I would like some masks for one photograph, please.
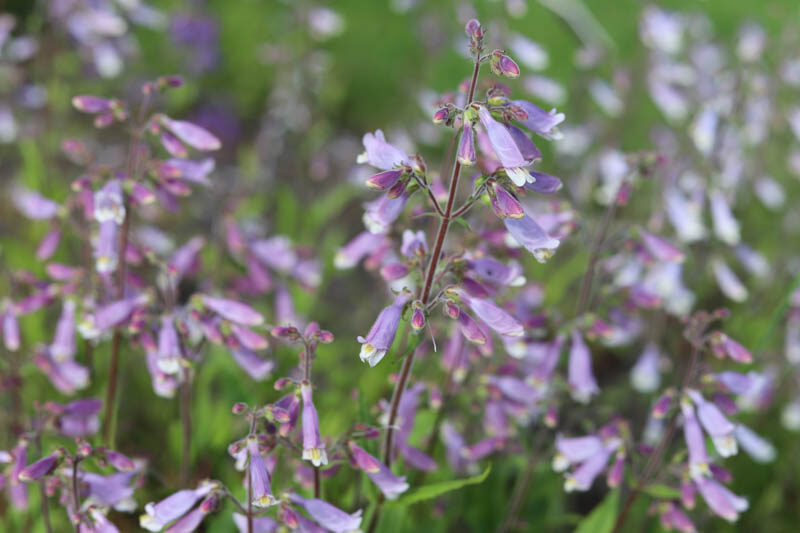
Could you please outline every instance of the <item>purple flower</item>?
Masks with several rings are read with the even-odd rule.
[[[500,285],[516,287],[524,285],[525,279],[520,265],[513,261],[507,265],[494,258],[488,256],[484,256],[476,259],[470,260],[468,264],[471,271],[472,271],[486,281]]]
[[[89,383],[89,372],[87,368],[70,359],[60,362],[53,360],[51,355],[46,347],[42,346],[34,358],[34,362],[38,368],[46,374],[55,388],[64,394],[74,394],[77,390],[85,388]]]
[[[508,217],[513,218],[521,218],[526,215],[521,205],[517,199],[503,187],[494,181],[490,190],[490,195],[491,205],[495,213],[499,218],[504,219]]]
[[[54,360],[60,362],[73,357],[76,351],[75,328],[75,304],[73,300],[65,300],[62,309],[61,315],[56,325],[56,330],[53,341],[50,347],[50,351]]]
[[[352,461],[356,466],[364,471],[367,475],[378,487],[387,499],[396,499],[399,495],[407,490],[409,486],[404,477],[398,477],[384,464],[374,457],[369,454],[352,441],[348,443],[350,450]]]
[[[100,224],[94,252],[96,271],[102,274],[106,274],[112,272],[117,268],[118,258],[118,247],[117,243],[118,227],[117,223],[111,219]]]
[[[42,240],[36,250],[36,258],[42,261],[48,260],[55,252],[60,242],[61,236],[61,231],[57,228],[53,228]]]
[[[528,182],[524,185],[524,189],[541,194],[553,194],[563,187],[562,181],[558,178],[547,174],[535,171],[528,171],[535,178],[534,182]]]
[[[657,345],[651,342],[647,344],[643,352],[632,369],[630,375],[630,380],[633,387],[638,391],[644,393],[648,393],[655,392],[658,388],[661,380],[660,371],[660,354]]]
[[[339,269],[346,269],[351,268],[356,265],[365,257],[371,254],[386,244],[387,238],[385,234],[375,234],[368,231],[364,231],[351,240],[348,244],[339,249],[334,259],[334,266]]]
[[[554,109],[548,112],[529,102],[524,100],[513,100],[512,103],[523,110],[527,115],[527,119],[519,121],[525,128],[546,138],[551,139],[559,138],[560,134],[555,127],[566,119],[564,113],[557,113]]]
[[[301,387],[301,395],[303,400],[302,417],[303,447],[302,458],[311,462],[314,466],[327,465],[328,461],[325,446],[321,439],[317,412],[313,402],[311,385],[304,381]]]
[[[263,359],[251,350],[243,346],[231,348],[231,354],[238,365],[249,375],[254,379],[258,381],[266,379],[274,367],[274,362],[268,359]]]
[[[577,331],[573,331],[571,347],[569,355],[568,368],[568,381],[572,397],[577,401],[587,404],[591,397],[600,391],[592,372],[591,354],[588,348],[584,342],[581,334]]]
[[[199,500],[216,488],[216,483],[210,482],[203,482],[195,490],[181,490],[173,494],[157,503],[150,502],[145,507],[145,514],[141,515],[139,521],[141,527],[150,531],[160,531],[168,524],[189,512]]]
[[[296,494],[291,494],[290,497],[292,503],[303,507],[313,520],[323,527],[335,533],[346,533],[360,529],[362,511],[359,510],[351,515],[322,500],[318,499],[305,499]]]
[[[527,215],[521,218],[505,218],[503,221],[509,233],[514,240],[534,255],[537,261],[543,263],[551,256],[553,252],[560,244],[559,240],[551,237],[530,217]]]
[[[518,186],[522,186],[529,181],[534,181],[533,177],[524,169],[531,164],[532,159],[526,159],[517,144],[513,135],[504,125],[493,118],[489,109],[482,105],[479,111],[479,118],[486,131],[493,150],[510,179]]]
[[[689,518],[676,504],[669,502],[664,507],[660,515],[660,521],[662,526],[667,530],[676,530],[682,533],[696,533],[696,528]]]
[[[206,295],[202,295],[202,301],[204,305],[225,319],[245,326],[256,326],[262,324],[264,320],[262,315],[246,304],[232,300],[212,297]]]
[[[776,456],[776,451],[774,446],[768,441],[756,433],[748,427],[741,424],[737,424],[734,432],[736,439],[742,448],[751,458],[760,463],[767,463],[773,461]]]
[[[367,187],[371,189],[383,191],[384,190],[391,189],[400,178],[404,175],[405,171],[401,169],[395,169],[393,170],[388,170],[372,176],[366,182]]]
[[[475,151],[475,144],[472,120],[465,119],[463,128],[459,142],[457,154],[458,162],[465,166],[473,166],[477,159]]]
[[[695,415],[694,408],[687,398],[681,399],[681,408],[683,416],[684,435],[688,450],[690,474],[694,478],[699,478],[709,471],[708,458],[706,452],[705,441],[700,426]]]
[[[722,485],[713,479],[702,476],[695,478],[695,483],[701,495],[713,512],[719,516],[730,522],[735,522],[738,518],[739,513],[747,509],[748,505],[747,500],[734,494]]]
[[[361,154],[358,159],[359,164],[366,162],[375,167],[384,170],[389,170],[408,162],[408,156],[400,149],[386,142],[383,132],[377,129],[374,134],[370,133],[365,134],[363,138],[363,142],[365,149],[365,153]]]
[[[663,262],[682,262],[685,258],[684,252],[664,239],[641,229],[640,234],[644,245],[649,253],[658,261]]]
[[[469,341],[475,344],[484,345],[488,342],[488,338],[486,334],[476,322],[465,312],[462,309],[457,317],[459,330],[464,337]]]
[[[366,228],[373,234],[384,234],[390,229],[391,225],[403,211],[409,196],[405,192],[397,197],[391,197],[390,193],[385,195],[378,199],[365,205],[365,212],[363,216],[363,221]]]
[[[555,471],[561,472],[567,469],[570,465],[583,462],[589,458],[597,454],[602,448],[603,444],[601,438],[595,435],[589,435],[581,437],[566,438],[559,435],[556,439],[555,445],[557,452],[554,457],[552,465]]]
[[[257,507],[266,507],[274,505],[280,502],[273,495],[271,488],[271,477],[259,450],[258,441],[253,435],[247,438],[247,448],[249,460],[249,478],[252,483],[252,504]]]
[[[714,353],[720,357],[726,355],[736,362],[743,363],[752,363],[752,355],[746,348],[722,332],[716,331],[711,334],[711,347]]]
[[[524,329],[521,323],[504,310],[499,307],[488,299],[474,298],[468,296],[465,291],[460,290],[459,295],[468,305],[475,315],[493,330],[502,335],[516,337],[524,335]]]
[[[697,415],[702,426],[711,437],[717,450],[722,457],[728,457],[736,454],[738,450],[736,440],[734,437],[735,426],[725,417],[716,405],[710,402],[706,401],[700,393],[694,390],[688,390],[687,393],[697,407]]]
[[[91,114],[104,113],[110,111],[112,107],[112,101],[104,98],[88,95],[79,95],[73,97],[71,101],[73,106],[79,111]]]
[[[178,120],[174,120],[164,115],[160,115],[159,120],[161,124],[182,141],[197,150],[206,151],[218,150],[221,146],[219,139],[203,128],[192,123]]]
[[[49,455],[27,466],[20,471],[17,477],[21,481],[26,482],[35,481],[53,472],[60,462],[63,456],[62,452],[56,451]]]
[[[411,230],[407,229],[403,231],[402,237],[401,252],[403,256],[408,257],[423,256],[427,253],[428,249],[425,232],[421,231],[414,232]]]
[[[403,292],[399,294],[391,305],[383,309],[376,320],[366,337],[358,336],[358,341],[362,344],[359,356],[362,362],[366,362],[372,367],[376,366],[386,354],[393,342],[402,316],[403,309],[411,297],[408,293]]]
[[[42,196],[38,193],[18,186],[13,189],[11,193],[11,198],[15,206],[28,218],[35,220],[46,220],[56,216],[60,208],[59,204],[49,199]]]
[[[60,432],[64,435],[70,437],[83,437],[95,434],[99,428],[99,423],[98,414],[102,407],[102,403],[99,399],[93,398],[87,398],[72,402],[63,406],[55,404],[57,417],[56,424]]]
[[[98,309],[94,315],[94,327],[101,331],[107,330],[117,326],[128,320],[135,308],[146,302],[147,296],[143,295],[138,297],[128,298],[112,302]]]

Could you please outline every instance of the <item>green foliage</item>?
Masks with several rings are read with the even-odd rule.
[[[404,494],[396,500],[387,502],[387,506],[391,507],[404,506],[409,506],[417,503],[435,498],[470,485],[475,485],[485,482],[491,471],[491,464],[480,474],[472,477],[460,479],[439,482],[421,486]]]
[[[615,525],[617,518],[619,503],[619,489],[614,489],[608,493],[601,503],[596,506],[587,517],[581,521],[575,531],[575,533],[610,533]]]

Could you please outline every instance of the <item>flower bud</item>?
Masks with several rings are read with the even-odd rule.
[[[449,120],[450,116],[450,109],[447,107],[442,107],[435,112],[432,119],[434,124],[440,124],[445,123]]]
[[[459,307],[453,302],[448,300],[444,305],[444,311],[447,316],[452,319],[456,319],[459,317],[460,311]]]
[[[280,326],[272,329],[271,334],[275,337],[281,338],[286,340],[292,342],[296,341],[300,339],[299,331],[295,327],[291,326]]]
[[[411,327],[417,332],[421,331],[425,326],[425,316],[424,312],[422,308],[415,305],[412,314],[411,322]]]
[[[238,415],[243,413],[248,407],[246,403],[242,402],[236,402],[232,408],[232,412],[234,415]]]
[[[281,390],[291,383],[293,383],[292,379],[287,377],[283,377],[275,381],[274,386],[275,390]]]
[[[404,171],[400,169],[396,169],[394,170],[388,170],[375,175],[366,180],[367,187],[374,190],[384,190],[392,188],[403,175]]]
[[[503,76],[511,78],[517,78],[520,74],[520,70],[516,63],[508,56],[501,51],[495,50],[492,55],[490,61],[490,67],[493,73],[499,76]]]

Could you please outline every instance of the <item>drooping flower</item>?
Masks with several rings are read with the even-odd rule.
[[[599,388],[592,372],[591,353],[584,341],[580,332],[574,331],[572,334],[572,340],[568,364],[568,381],[571,393],[574,399],[582,403],[588,403],[591,397],[599,392]]]
[[[521,218],[505,218],[503,222],[513,240],[530,252],[540,263],[544,263],[548,258],[552,256],[553,251],[558,248],[560,241],[550,236],[530,217],[526,215]]]
[[[706,401],[698,391],[689,389],[687,393],[694,403],[697,409],[697,415],[702,426],[712,439],[717,450],[722,457],[728,457],[736,454],[738,449],[736,440],[734,436],[735,425],[728,420],[714,403]]]
[[[202,295],[202,303],[211,310],[227,320],[246,326],[257,326],[263,323],[263,316],[248,305],[240,302],[228,299],[218,298]]]
[[[295,494],[291,494],[290,497],[291,502],[304,508],[312,518],[313,520],[326,529],[335,533],[345,533],[358,530],[362,522],[361,509],[351,515],[334,506],[320,499],[307,499]]]
[[[738,518],[739,513],[745,511],[749,506],[747,500],[734,494],[721,484],[712,478],[702,476],[695,478],[695,483],[701,495],[713,512],[719,516],[730,522],[735,522]]]
[[[248,464],[249,472],[249,479],[252,484],[252,504],[257,507],[266,507],[274,505],[280,502],[273,495],[271,488],[271,477],[260,451],[257,438],[254,435],[247,438],[247,449],[249,460]]]
[[[370,479],[374,482],[385,496],[389,499],[396,499],[399,495],[407,490],[409,486],[404,477],[398,477],[384,464],[361,448],[355,442],[351,441],[348,444],[352,463],[365,472]]]
[[[683,416],[684,435],[687,446],[689,459],[689,467],[692,478],[701,477],[709,471],[709,463],[706,451],[705,442],[700,425],[697,420],[694,409],[688,398],[683,398],[680,403]]]
[[[302,458],[311,462],[314,466],[327,465],[328,461],[326,450],[320,434],[318,416],[313,400],[311,384],[304,382],[301,386],[301,395],[303,400],[302,417],[303,445],[303,451]]]
[[[412,296],[404,292],[399,294],[391,305],[383,309],[376,320],[366,337],[359,336],[358,340],[361,344],[360,359],[373,367],[381,361],[393,343],[402,315],[403,309]]]
[[[217,487],[216,483],[204,481],[195,490],[187,489],[178,491],[157,503],[150,502],[145,507],[145,514],[140,515],[139,521],[141,527],[150,531],[160,531],[170,523],[187,514],[200,499],[204,497]]]
[[[479,119],[485,129],[494,152],[510,179],[518,186],[522,186],[527,182],[536,180],[525,169],[532,163],[532,159],[526,159],[516,142],[513,135],[504,125],[493,118],[489,109],[482,105],[479,111]]]
[[[648,343],[637,362],[631,370],[630,377],[632,386],[639,392],[648,393],[656,391],[658,388],[661,380],[660,371],[660,354],[657,346],[653,343]]]
[[[457,154],[457,159],[463,166],[472,166],[476,163],[477,159],[475,151],[475,144],[473,126],[472,121],[467,119],[464,124],[459,142]]]

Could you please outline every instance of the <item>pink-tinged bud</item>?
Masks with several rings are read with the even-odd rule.
[[[719,331],[714,331],[711,335],[711,345],[713,352],[717,356],[722,357],[726,355],[736,362],[743,363],[752,363],[752,354],[740,344],[729,337],[726,334]]]
[[[272,329],[271,334],[275,337],[279,338],[284,339],[290,342],[295,342],[301,338],[299,331],[293,326],[279,326]]]
[[[501,54],[499,55],[496,54],[492,56],[491,67],[495,74],[514,79],[519,77],[520,73],[520,69],[513,59],[506,55]]]
[[[388,170],[372,176],[366,182],[367,187],[374,190],[384,190],[392,188],[395,184],[403,175],[405,171],[398,169],[394,170]]]
[[[77,110],[85,113],[94,114],[107,112],[111,110],[111,100],[89,95],[80,95],[72,98],[72,104]]]
[[[652,416],[657,419],[661,419],[664,418],[671,408],[673,404],[674,396],[674,391],[670,390],[662,395],[655,403],[652,409]]]
[[[219,497],[217,494],[213,494],[207,498],[203,501],[199,507],[202,513],[207,514],[217,509],[219,502]]]
[[[475,19],[471,19],[466,23],[465,28],[465,33],[472,43],[478,43],[484,38],[484,33],[481,25],[479,21]]]
[[[77,445],[76,451],[76,455],[80,457],[85,458],[91,455],[92,451],[91,445],[87,442],[83,440],[78,440]]]
[[[329,331],[325,330],[321,330],[319,333],[319,341],[324,344],[329,344],[333,342],[334,340],[334,335]]]
[[[444,312],[449,318],[454,319],[458,319],[460,314],[460,310],[458,306],[454,302],[447,300],[444,305]]]
[[[544,422],[545,426],[552,429],[556,427],[558,423],[558,412],[556,406],[551,404],[547,409],[544,418]]]
[[[477,160],[475,149],[474,132],[472,123],[470,120],[466,120],[460,137],[457,155],[458,161],[465,166],[473,166]]]
[[[160,88],[178,88],[184,85],[184,81],[182,77],[177,75],[166,75],[158,78],[156,82]]]
[[[660,518],[661,524],[665,530],[670,531],[675,530],[681,533],[696,533],[696,528],[689,518],[676,504],[669,502],[662,507]]]
[[[503,187],[496,182],[492,182],[492,194],[490,194],[492,208],[497,216],[502,219],[507,217],[514,218],[521,218],[526,215],[518,200],[509,192]]]
[[[20,471],[17,477],[20,481],[26,482],[35,481],[53,472],[61,461],[64,453],[58,450],[51,454],[27,466]]]
[[[159,118],[160,123],[179,139],[190,146],[198,150],[205,151],[209,151],[218,150],[221,146],[219,139],[203,128],[189,122],[174,120],[164,115],[160,115]]]
[[[404,195],[408,184],[408,180],[399,180],[388,190],[387,194],[387,198],[392,200],[397,199]]]
[[[245,412],[248,408],[247,404],[243,402],[236,402],[232,408],[232,413],[235,415],[239,415]]]
[[[411,327],[417,332],[421,331],[425,326],[426,321],[425,318],[425,314],[422,308],[415,306],[412,313],[411,322]]]
[[[274,389],[277,390],[283,390],[286,386],[291,384],[295,382],[292,379],[287,377],[283,377],[275,381],[274,385]]]
[[[299,515],[288,506],[289,505],[282,504],[279,509],[278,514],[278,519],[285,525],[292,530],[298,529],[300,525],[301,515]]]
[[[440,124],[444,123],[448,121],[450,117],[450,110],[448,107],[444,107],[437,110],[434,114],[432,119],[434,124]]]
[[[202,299],[204,305],[227,320],[246,326],[257,326],[263,323],[263,316],[248,305],[243,303],[227,299],[219,298],[214,298],[203,294]]]
[[[488,340],[486,335],[483,331],[468,314],[464,312],[460,312],[458,316],[458,321],[459,329],[463,336],[470,342],[481,345],[486,344]]]

